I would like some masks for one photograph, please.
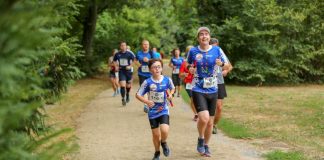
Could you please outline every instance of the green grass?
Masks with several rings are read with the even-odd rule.
[[[256,134],[252,133],[248,128],[241,124],[235,122],[227,118],[222,118],[224,119],[221,119],[218,125],[218,126],[224,133],[230,137],[235,138],[245,139],[247,138],[260,137]],[[190,98],[184,88],[181,92],[180,91],[182,97],[186,103],[190,104]]]
[[[311,158],[324,157],[324,91],[324,85],[314,85],[279,87],[256,87],[236,86],[226,85],[228,97],[224,101],[221,120],[218,126],[227,135],[234,138],[253,138],[251,139],[266,137],[275,141],[284,143],[289,146],[287,149],[296,148],[306,157]],[[187,103],[189,103],[189,99],[184,90],[182,96]],[[288,152],[289,155],[294,156],[298,155],[297,153],[293,154]],[[276,151],[274,156],[279,155]],[[263,144],[265,148],[267,144]]]
[[[304,155],[303,153],[295,151],[296,152],[284,152],[277,150],[275,151],[273,151],[268,153],[263,156],[266,158],[268,159],[266,160],[307,160],[307,159]]]
[[[253,138],[255,135],[246,127],[245,126],[238,123],[236,123],[231,120],[227,118],[222,118],[217,126],[228,136],[233,138],[244,139],[249,138]]]

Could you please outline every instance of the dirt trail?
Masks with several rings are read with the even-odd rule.
[[[151,132],[147,116],[143,111],[143,104],[136,100],[134,96],[138,88],[138,84],[132,88],[131,95],[131,101],[125,107],[121,105],[121,100],[120,96],[112,97],[112,93],[111,89],[103,92],[96,97],[87,107],[78,119],[77,136],[79,137],[80,151],[76,158],[83,160],[149,160],[153,157],[154,149],[151,138]],[[161,155],[161,159],[180,160],[194,160],[205,159],[207,157],[202,157],[195,151],[198,133],[196,127],[196,122],[192,121],[192,114],[188,105],[180,98],[174,98],[174,103],[176,106],[170,109],[170,132],[168,141],[171,151],[171,156],[167,158]],[[213,136],[209,145],[212,153],[212,157],[207,159],[220,160],[256,160],[263,159],[260,152],[252,145],[243,140],[238,140],[229,138],[220,133]]]

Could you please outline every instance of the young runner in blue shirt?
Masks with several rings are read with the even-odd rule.
[[[149,50],[150,46],[149,45],[149,41],[147,40],[143,40],[141,46],[142,50],[138,51],[136,55],[135,63],[139,66],[138,69],[139,84],[141,85],[144,81],[146,79],[150,77],[151,75],[150,70],[149,72],[148,64],[149,60],[154,58],[158,58],[159,57],[155,57],[152,51]],[[144,112],[146,113],[148,112],[148,108],[145,104],[144,106]]]
[[[193,47],[189,52],[188,56],[187,61],[191,66],[190,71],[194,76],[192,83],[192,96],[195,108],[198,113],[198,120],[197,125],[199,136],[198,138],[197,151],[202,155],[210,157],[211,155],[208,145],[212,132],[213,123],[217,98],[217,73],[215,73],[215,67],[219,66],[228,67],[228,64],[224,63],[224,59],[221,54],[219,47],[209,45],[210,37],[210,30],[206,27],[199,27],[197,34],[197,39],[199,43],[198,47]]]
[[[166,140],[168,136],[169,126],[169,109],[168,100],[171,101],[174,90],[174,86],[170,78],[162,75],[162,71],[163,65],[162,61],[159,59],[151,59],[148,64],[149,69],[152,74],[152,76],[144,81],[136,94],[136,98],[147,105],[149,107],[148,116],[151,127],[153,139],[153,142],[155,149],[153,160],[159,160],[160,152],[160,143],[163,149],[163,153],[166,157],[170,155],[170,150],[167,144]],[[148,98],[143,97],[146,94],[148,94]]]

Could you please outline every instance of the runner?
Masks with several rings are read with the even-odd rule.
[[[149,41],[147,40],[143,40],[141,46],[142,50],[138,51],[136,55],[135,63],[139,66],[138,70],[139,84],[141,85],[144,81],[146,79],[150,77],[151,77],[151,73],[149,71],[148,64],[149,60],[155,58],[152,51],[149,50]],[[148,112],[148,108],[145,104],[144,106],[144,112],[146,113]]]
[[[183,83],[187,93],[190,98],[190,105],[192,110],[194,114],[194,116],[193,120],[196,121],[198,120],[198,117],[197,112],[194,106],[192,99],[192,92],[191,94],[192,85],[191,85],[193,78],[193,74],[189,73],[189,67],[191,67],[187,62],[185,58],[182,64],[181,64],[179,76],[182,78],[184,83]],[[186,48],[185,57],[187,57],[186,55],[188,54],[190,50],[193,46],[189,46]]]
[[[114,62],[117,68],[118,66],[119,68],[119,81],[121,89],[120,90],[122,98],[122,105],[125,106],[130,100],[129,93],[131,88],[132,82],[132,74],[131,70],[133,62],[135,57],[134,56],[131,52],[127,51],[127,47],[126,42],[122,41],[121,43],[120,41],[120,49],[121,49],[114,57]],[[125,97],[125,89],[126,91],[126,100]]]
[[[224,78],[232,69],[233,68],[230,62],[225,54],[222,49],[220,49],[221,51],[222,57],[224,57],[225,62],[229,64],[229,67],[226,69],[221,68],[223,67],[217,67],[217,71],[218,91],[218,96],[216,110],[215,116],[214,118],[213,129],[212,133],[215,134],[217,134],[217,124],[219,121],[221,117],[221,113],[223,105],[223,99],[228,96],[227,95],[224,80]],[[210,44],[213,46],[219,46],[219,42],[218,39],[214,38],[211,38]]]
[[[171,53],[172,53],[172,58],[170,59],[169,66],[170,67],[173,69],[172,72],[172,80],[176,88],[177,97],[180,97],[181,85],[181,81],[179,75],[180,67],[185,58],[181,57],[180,56],[180,52],[179,48],[174,48],[176,49],[173,49]]]
[[[199,27],[197,34],[197,39],[199,43],[199,46],[193,48],[189,51],[188,58],[188,63],[193,67],[188,70],[195,75],[192,84],[192,96],[195,107],[198,113],[198,121],[197,125],[199,136],[198,138],[197,151],[202,155],[209,157],[211,156],[208,145],[212,132],[213,123],[217,98],[217,80],[214,72],[216,66],[224,66],[224,68],[228,68],[228,64],[224,63],[224,59],[221,55],[220,48],[216,46],[209,45],[210,37],[210,30],[206,27]]]
[[[170,154],[170,150],[168,146],[166,141],[168,136],[169,128],[169,108],[167,100],[171,101],[174,90],[174,86],[170,78],[162,75],[162,71],[163,65],[162,61],[158,59],[151,59],[148,65],[149,69],[152,74],[151,78],[146,79],[142,84],[137,93],[136,98],[147,105],[149,108],[148,116],[151,127],[152,132],[153,142],[155,149],[153,160],[159,160],[160,154],[160,144],[161,144],[163,151],[164,156],[168,157]],[[149,94],[148,99],[143,96],[147,93]],[[170,92],[167,91],[170,90]]]
[[[158,51],[157,53],[157,49],[158,48],[154,47],[153,46],[152,51],[154,55],[154,58],[161,59],[162,59],[161,55]]]
[[[114,92],[112,96],[114,97],[119,94],[119,90],[118,75],[118,70],[117,70],[113,61],[113,59],[115,55],[118,51],[117,49],[114,49],[111,56],[108,59],[109,76],[110,81]]]

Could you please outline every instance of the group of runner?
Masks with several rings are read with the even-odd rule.
[[[157,52],[149,50],[149,41],[143,40],[141,45],[142,50],[138,51],[136,55],[129,50],[128,51],[126,42],[120,42],[120,51],[115,54],[110,62],[110,67],[115,70],[110,72],[110,76],[114,72],[118,71],[119,83],[123,107],[130,101],[129,93],[131,88],[132,80],[133,66],[135,63],[138,67],[138,75],[140,87],[136,94],[136,98],[140,101],[144,103],[144,112],[148,113],[149,122],[150,122],[155,150],[153,160],[160,160],[160,144],[162,147],[163,153],[166,157],[170,155],[170,149],[166,142],[169,130],[169,106],[172,105],[172,99],[176,93],[179,98],[181,87],[181,82],[184,81],[184,86],[191,100],[191,108],[194,115],[194,119],[197,123],[198,134],[197,151],[204,156],[210,157],[211,153],[208,146],[209,141],[212,133],[216,134],[217,130],[216,125],[220,119],[223,100],[226,96],[226,92],[223,78],[232,68],[231,64],[221,48],[218,45],[218,39],[211,39],[209,27],[200,27],[197,32],[197,38],[199,45],[195,47],[189,45],[186,49],[185,59],[180,56],[180,50],[176,48],[172,50],[172,56],[168,66],[172,68],[172,79],[162,74],[163,64],[161,57]],[[114,87],[114,95],[118,94],[118,85]]]

